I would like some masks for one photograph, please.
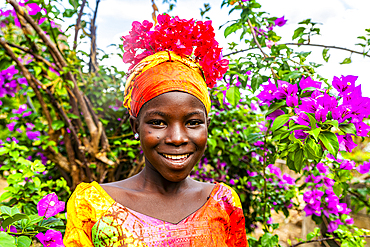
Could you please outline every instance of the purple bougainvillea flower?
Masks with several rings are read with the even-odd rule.
[[[302,98],[301,100],[302,104],[299,107],[300,110],[306,112],[311,113],[315,113],[318,107],[317,101],[313,98]]]
[[[316,120],[323,123],[326,121],[328,112],[329,112],[329,110],[324,108],[321,106],[320,105],[315,114],[315,116]]]
[[[322,94],[321,92],[315,97],[317,104],[317,105],[322,106],[322,108],[329,110],[327,111],[331,111],[334,109],[338,106],[338,102],[336,98],[325,93],[326,94]],[[317,92],[319,92],[318,90]]]
[[[356,169],[359,173],[364,174],[369,173],[370,171],[370,162],[368,161],[366,162],[365,162],[361,165],[359,165]]]
[[[274,174],[279,178],[281,178],[281,172],[280,168],[277,167],[272,164],[268,165],[269,170],[270,168],[270,173]]]
[[[26,133],[27,137],[31,140],[37,140],[39,139],[38,137],[42,134],[38,131],[27,131]]]
[[[318,89],[322,88],[321,87],[322,82],[321,84],[321,82],[312,80],[312,78],[308,76],[307,78],[302,77],[299,83],[301,89],[304,89],[310,87],[314,87]]]
[[[355,143],[354,142],[351,134],[347,134],[344,136],[336,134],[338,139],[339,146],[339,150],[341,151],[345,151],[350,152],[358,145]]]
[[[307,114],[303,111],[298,108],[295,108],[294,110],[297,115],[298,116],[294,116],[290,118],[292,119],[297,123],[301,125],[311,126],[310,125],[310,120]]]
[[[277,90],[277,88],[275,84],[271,82],[271,79],[268,80],[269,84],[265,85],[262,85],[263,91],[260,92],[256,97],[262,101],[262,103],[266,103],[271,101],[275,99],[276,98],[275,93]]]
[[[355,163],[354,161],[344,160],[340,165],[340,169],[349,170],[353,170],[351,169],[355,168]]]
[[[338,229],[338,225],[342,225],[343,224],[340,219],[336,219],[338,220],[332,221],[328,224],[328,228],[327,231],[329,232],[333,232]]]
[[[332,112],[333,119],[338,120],[339,123],[341,123],[352,116],[352,106],[350,105],[340,105],[339,107],[335,108]]]
[[[346,90],[352,91],[355,87],[355,81],[357,80],[358,76],[355,76],[350,75],[346,76],[341,76],[341,78],[334,76],[332,83],[333,87],[338,91],[340,96],[342,96],[344,92],[348,91]]]
[[[361,121],[353,124],[355,125],[357,132],[357,136],[361,136],[365,137],[368,136],[368,132],[370,131],[370,126]]]
[[[324,185],[326,185],[328,187],[332,187],[334,185],[335,181],[332,179],[325,177],[323,177],[323,181]]]
[[[17,233],[18,232],[16,227],[11,225],[12,226],[7,226],[9,227],[5,228],[5,231],[3,227],[0,228],[0,231],[7,232],[9,231],[11,233]]]
[[[349,225],[355,224],[354,223],[354,222],[353,218],[349,218],[345,220],[345,223]]]
[[[329,168],[327,166],[320,162],[321,163],[318,163],[316,167],[319,171],[321,173],[325,174],[325,175],[329,172]]]
[[[295,179],[294,179],[288,174],[284,174],[282,178],[287,184],[294,185],[295,183]]]
[[[43,216],[46,218],[52,217],[61,212],[65,209],[65,202],[61,201],[58,200],[58,196],[54,193],[52,193],[45,196],[38,202],[37,206],[38,214],[39,216]]]
[[[317,176],[316,176],[312,174],[310,176],[309,174],[305,180],[306,183],[310,183],[309,182],[317,184],[317,183],[321,181],[322,177],[321,175]]]
[[[16,122],[12,122],[6,125],[10,132],[13,132],[16,124]]]
[[[298,104],[298,96],[296,95],[288,95],[286,100],[287,106],[292,107],[297,106]]]
[[[25,104],[21,105],[20,105],[18,109],[18,110],[13,109],[12,112],[14,114],[22,114],[26,109],[27,111],[27,105]]]
[[[62,236],[61,232],[54,230],[50,229],[45,232],[45,234],[44,234],[41,232],[36,235],[36,236],[43,245],[43,246],[48,247],[64,247]]]
[[[31,130],[36,126],[34,124],[30,123],[26,123],[26,130]]]
[[[283,99],[287,97],[288,95],[293,96],[297,94],[298,90],[298,86],[295,84],[291,84],[285,81],[282,81],[278,80],[278,89],[276,92],[276,98],[279,99]]]
[[[298,130],[294,130],[294,134],[295,138],[300,139],[306,139],[309,135],[309,134],[304,132],[304,130],[300,129]]]
[[[281,17],[276,19],[275,21],[275,25],[281,27],[285,25],[287,21],[287,20],[284,19],[284,16]]]

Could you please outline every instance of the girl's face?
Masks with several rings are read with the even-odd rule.
[[[170,92],[161,95],[149,101],[143,106],[137,119],[132,117],[131,123],[134,133],[139,133],[141,144],[146,160],[146,166],[152,167],[162,175],[167,181],[178,182],[184,180],[190,173],[192,169],[202,156],[205,150],[207,142],[207,135],[209,120],[206,113],[205,108],[201,101],[192,95],[181,92]]]

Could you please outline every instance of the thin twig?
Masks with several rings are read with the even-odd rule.
[[[296,244],[290,246],[293,247],[294,247],[304,244],[316,242],[322,242],[332,240],[341,239],[338,237],[334,237],[330,238],[324,238],[316,240],[313,240],[301,242],[300,242]],[[366,238],[370,238],[370,235],[363,235],[359,236],[355,236],[357,237]]]
[[[356,51],[346,48],[334,46],[323,45],[317,44],[313,44],[297,43],[285,43],[285,45],[289,45],[302,46],[300,45],[307,46],[313,46],[317,47],[330,48],[342,50],[349,51],[349,52],[358,54],[363,55],[369,57],[370,57],[370,55],[368,54],[363,53],[365,52],[360,52]]]
[[[82,2],[78,16],[75,27],[75,33],[73,46],[73,50],[76,50],[77,46],[78,33],[81,27],[80,26],[82,16],[84,7],[86,3],[86,0],[82,0],[84,1]]]
[[[249,17],[247,21],[249,26],[251,30],[251,31],[254,41],[261,52],[263,54],[264,58],[268,58],[267,54],[263,51],[261,46],[257,39],[255,31],[251,23]]]
[[[12,47],[16,48],[26,53],[31,54],[35,59],[40,61],[44,63],[48,66],[54,69],[54,70],[61,71],[49,62],[51,61],[49,61],[43,57],[37,54],[36,54],[28,48],[26,48],[13,44],[7,42],[8,45]]]
[[[334,46],[324,45],[317,44],[313,44],[295,43],[284,43],[281,45],[293,45],[298,46],[302,45],[307,46],[311,46],[327,48],[331,48],[335,49],[344,50],[352,53],[359,54],[365,56],[370,57],[370,55],[368,54],[363,53],[365,52],[360,52],[356,51],[346,48]],[[238,51],[237,51],[224,55],[225,56],[232,55],[247,51],[254,49],[257,49],[255,48],[247,48],[249,49],[245,49]]]
[[[352,195],[356,197],[368,207],[370,208],[370,204],[365,200],[364,200],[360,197],[361,196],[356,193],[350,190],[347,191]]]

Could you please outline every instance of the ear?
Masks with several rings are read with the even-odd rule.
[[[135,116],[130,116],[130,119],[129,117],[131,127],[134,134],[139,133],[139,123],[138,118],[134,117]]]
[[[211,122],[211,117],[208,117],[206,121],[207,121],[207,129],[208,129]]]

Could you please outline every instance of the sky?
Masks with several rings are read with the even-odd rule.
[[[356,37],[366,34],[365,29],[370,27],[370,19],[369,14],[370,0],[302,0],[259,0],[258,2],[262,5],[261,10],[277,17],[285,16],[288,21],[286,25],[275,29],[278,35],[283,37],[280,43],[291,42],[291,38],[300,21],[311,18],[313,22],[321,23],[321,36],[312,37],[311,43],[343,47],[362,52],[362,47],[354,45],[360,41]],[[115,52],[114,48],[108,45],[121,43],[120,37],[127,34],[131,28],[131,22],[136,21],[151,20],[152,9],[151,0],[102,0],[99,6],[97,22],[97,41],[98,47],[107,52]],[[313,51],[308,60],[325,65],[317,69],[318,73],[331,81],[334,76],[349,75],[359,76],[357,83],[361,83],[364,96],[370,97],[370,58],[344,51],[329,49],[330,58],[327,64],[322,58],[322,48],[306,46],[301,48],[293,47],[296,51]],[[239,40],[237,35],[230,35],[226,40],[223,35],[223,30],[218,28],[227,21],[238,17],[239,13],[235,12],[228,16],[229,9],[225,7],[221,9],[221,0],[178,0],[175,9],[169,14],[177,15],[181,18],[192,18],[201,19],[200,10],[205,2],[210,4],[211,9],[206,15],[210,17],[216,32],[216,38],[224,48],[228,42]],[[122,69],[128,69],[118,56],[104,63],[112,64]],[[168,11],[168,4],[162,4],[162,0],[156,2],[160,13]],[[352,64],[339,65],[343,60],[351,55]]]
[[[258,2],[262,5],[261,10],[277,17],[283,16],[288,20],[287,25],[273,29],[283,38],[279,43],[292,42],[291,38],[300,21],[311,18],[313,22],[321,23],[321,36],[315,36],[311,39],[311,43],[343,47],[362,52],[362,47],[354,45],[360,41],[356,37],[366,34],[365,29],[370,27],[370,19],[368,10],[370,9],[370,0],[278,0],[259,0]],[[151,0],[100,0],[96,24],[97,28],[97,47],[107,53],[118,52],[115,48],[109,45],[122,43],[120,37],[127,34],[131,28],[131,23],[135,21],[152,20],[151,15],[153,11]],[[308,61],[325,64],[316,70],[321,76],[328,78],[330,82],[334,76],[349,75],[354,75],[358,76],[357,84],[361,83],[364,96],[370,97],[370,58],[340,50],[329,49],[330,58],[327,64],[322,58],[322,49],[309,46],[299,48],[293,47],[296,51],[312,51],[312,54],[308,57]],[[234,12],[228,16],[229,7],[220,8],[222,0],[177,0],[176,8],[169,14],[177,15],[181,18],[189,18],[201,19],[200,10],[205,2],[210,4],[211,9],[206,15],[210,17],[216,32],[216,39],[222,47],[228,47],[227,42],[238,41],[238,35],[230,35],[226,40],[223,34],[224,29],[219,30],[219,26],[230,20],[238,18],[240,13]],[[128,66],[124,64],[119,57],[115,56],[103,61],[107,65],[113,65],[122,70],[127,70]],[[155,0],[160,13],[167,12],[168,4],[162,4],[162,0]],[[352,64],[339,65],[343,60],[351,55]],[[88,44],[80,44],[80,48],[88,50]],[[90,1],[90,8],[95,9],[94,1]],[[73,23],[64,22],[62,29]],[[73,40],[73,34],[69,39]],[[241,49],[245,47],[239,45]]]

